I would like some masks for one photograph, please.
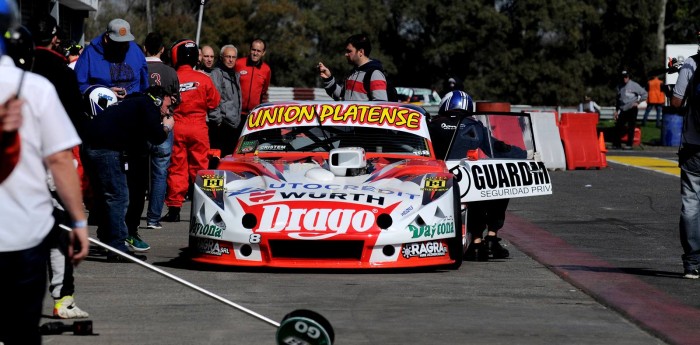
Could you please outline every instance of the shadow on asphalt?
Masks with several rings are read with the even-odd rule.
[[[667,278],[683,279],[683,274],[678,272],[673,272],[654,270],[644,268],[628,267],[624,267],[620,268],[616,267],[596,267],[592,266],[570,265],[555,266],[570,271],[585,271],[607,273],[621,273],[642,276],[658,277]]]

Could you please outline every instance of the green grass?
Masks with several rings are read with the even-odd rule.
[[[646,126],[641,127],[641,123],[637,123],[641,130],[641,140],[642,144],[647,145],[652,145],[656,146],[660,145],[661,129],[656,127],[655,120],[647,122]],[[612,134],[611,134],[615,124],[615,120],[600,120],[598,124],[598,131],[604,131],[605,141],[607,142],[611,142]]]

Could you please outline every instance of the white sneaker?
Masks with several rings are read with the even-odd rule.
[[[90,315],[76,306],[73,296],[66,296],[62,298],[55,300],[54,305],[54,309],[53,313],[54,317],[65,319],[82,318],[86,318]]]

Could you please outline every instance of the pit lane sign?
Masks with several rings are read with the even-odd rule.
[[[552,188],[549,173],[542,162],[519,160],[485,160],[471,161],[464,159],[460,161],[454,160],[446,161],[446,165],[458,183],[460,190],[462,202],[547,195],[552,194]]]

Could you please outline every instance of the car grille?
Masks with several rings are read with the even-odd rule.
[[[340,240],[330,241],[310,240],[306,241],[294,240],[270,240],[269,243],[271,254],[273,258],[313,259],[345,259],[360,260],[362,256],[363,246],[363,241],[344,241]]]

